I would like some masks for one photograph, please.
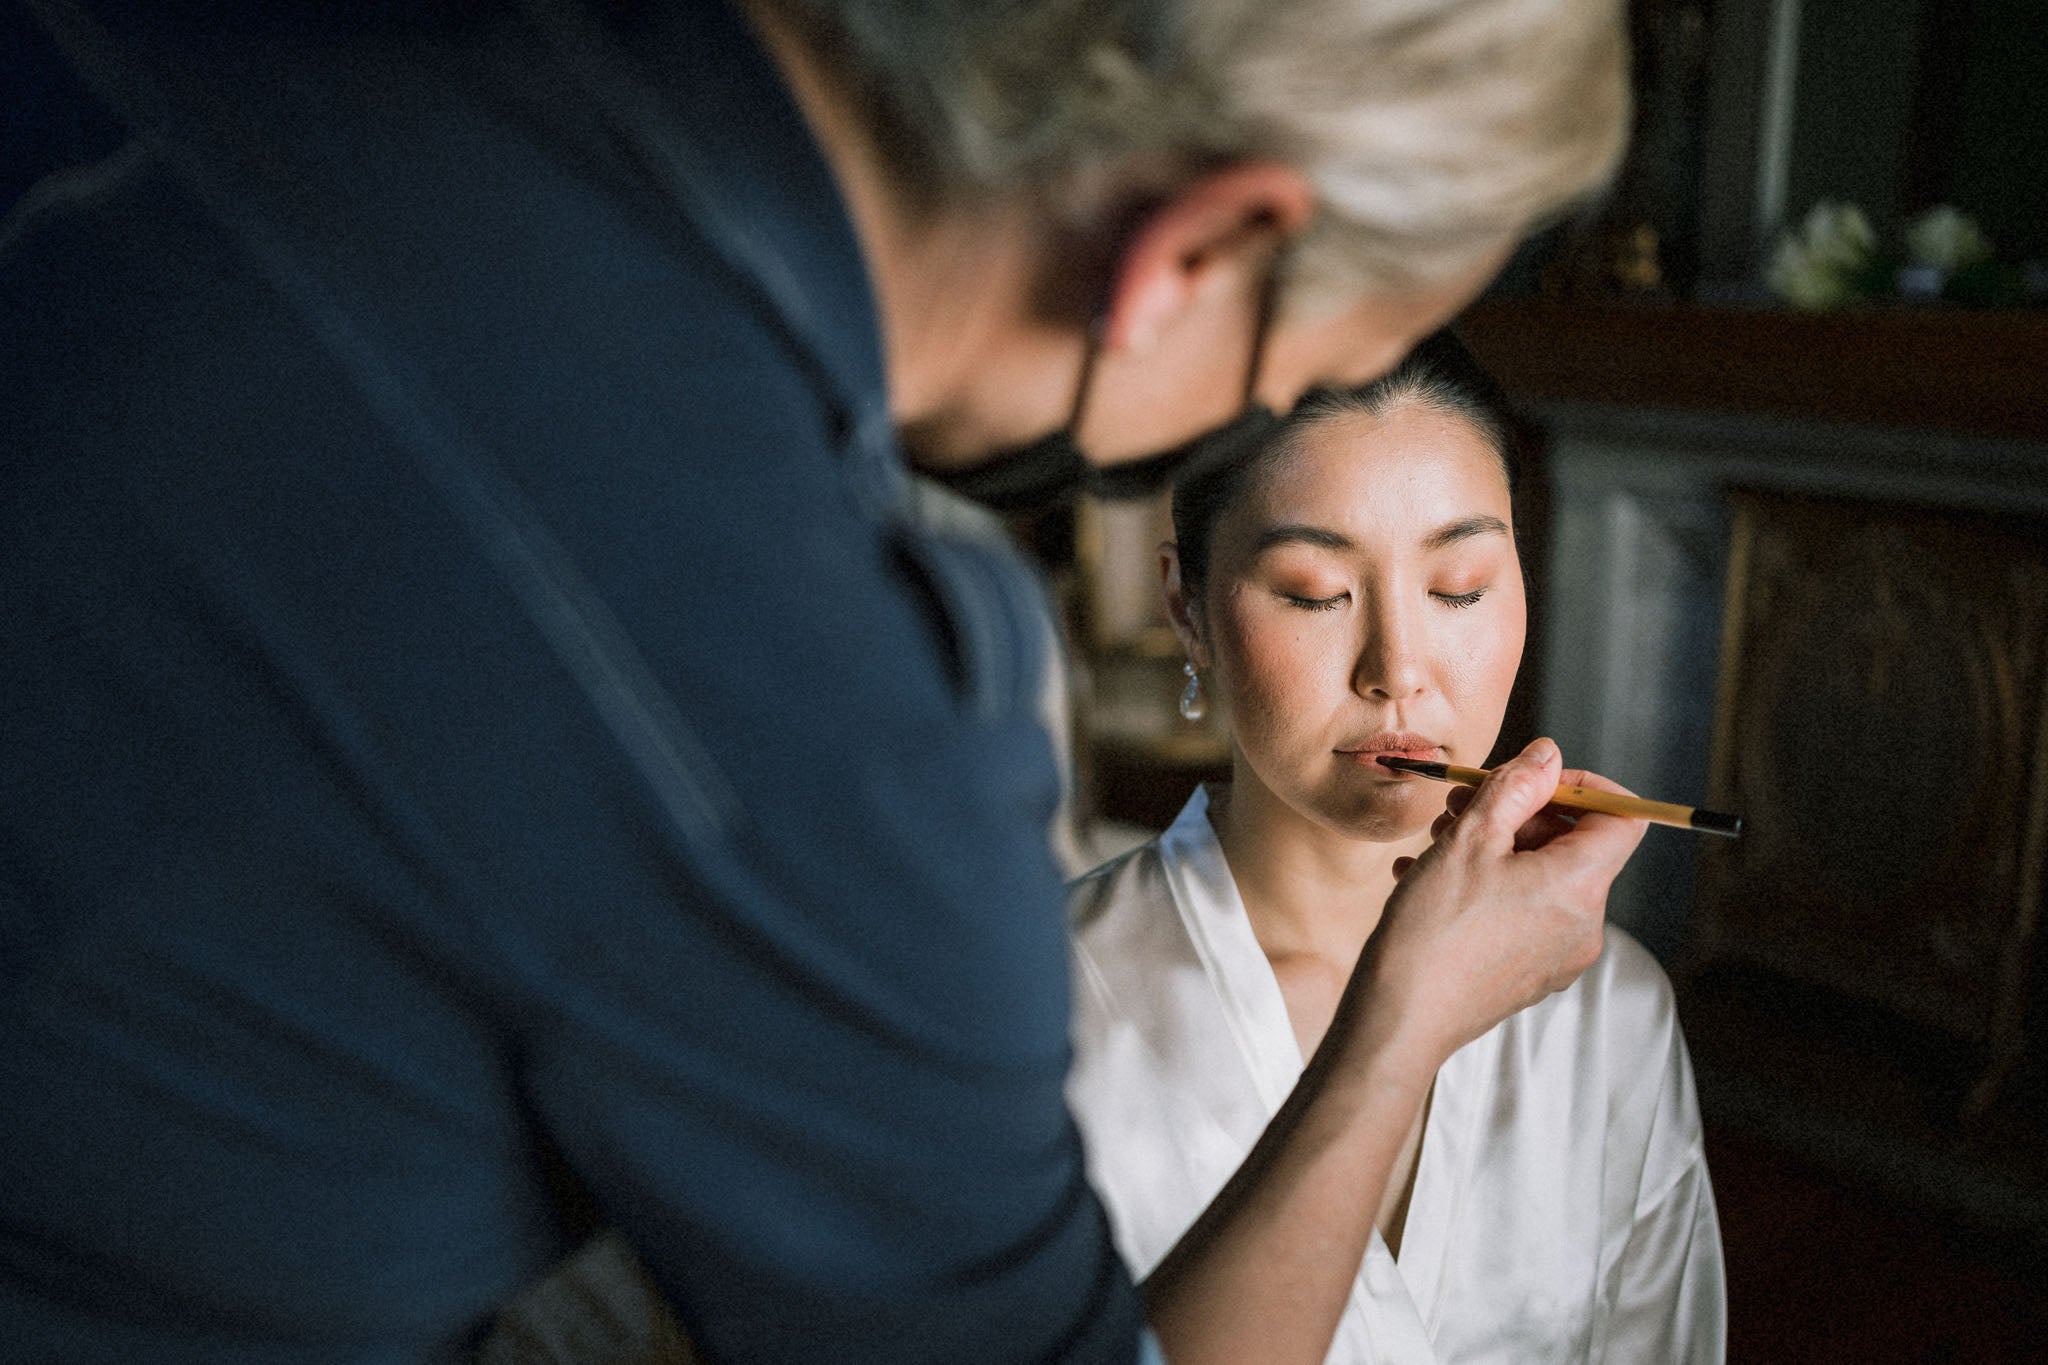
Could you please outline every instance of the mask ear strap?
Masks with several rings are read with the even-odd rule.
[[[1078,376],[1073,401],[1063,430],[1071,437],[1076,433],[1090,392],[1108,323],[1107,314],[1098,314],[1089,325],[1081,368]]]
[[[1270,327],[1276,314],[1282,276],[1289,245],[1284,243],[1276,249],[1261,287],[1252,346],[1242,402],[1247,406],[1254,402]]]

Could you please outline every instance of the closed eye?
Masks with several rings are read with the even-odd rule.
[[[1348,593],[1342,593],[1326,598],[1316,598],[1299,596],[1291,594],[1282,594],[1283,598],[1292,605],[1301,609],[1311,611],[1326,611],[1333,610],[1343,605],[1348,599]]]
[[[1434,593],[1430,594],[1440,602],[1452,608],[1466,608],[1474,605],[1486,595],[1486,589],[1482,588],[1459,594]]]

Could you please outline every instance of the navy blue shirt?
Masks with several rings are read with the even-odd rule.
[[[907,525],[864,262],[827,167],[752,36],[718,8],[677,2],[600,31],[471,17],[421,30],[151,39],[166,88],[233,93],[212,132],[139,147],[26,214],[0,244],[0,1302],[0,1359],[404,1361],[459,1354],[495,1307],[561,1255],[590,1214],[626,1231],[710,1360],[1130,1360],[1140,1319],[1062,1105],[1068,1000],[1058,874],[1045,846],[1056,775],[1033,710],[1039,609],[1015,561]]]

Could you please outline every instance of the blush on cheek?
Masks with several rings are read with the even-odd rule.
[[[1285,715],[1290,695],[1299,690],[1301,680],[1323,646],[1296,622],[1275,618],[1241,595],[1234,595],[1218,616],[1217,654],[1233,715],[1243,717]]]
[[[1497,739],[1521,661],[1525,614],[1519,607],[1512,615],[1489,623],[1487,629],[1473,631],[1461,658],[1447,676],[1469,756],[1464,761],[1482,764]]]
[[[1276,690],[1274,678],[1241,665],[1226,687],[1228,712],[1233,730],[1242,741],[1269,733],[1284,722],[1287,712],[1285,692]]]

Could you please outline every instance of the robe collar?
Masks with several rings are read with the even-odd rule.
[[[1180,918],[1216,993],[1217,1003],[1269,1120],[1291,1092],[1305,1067],[1278,982],[1258,942],[1210,818],[1210,791],[1199,787],[1158,842],[1162,863]],[[1376,1305],[1407,1298],[1415,1309],[1412,1323],[1379,1322],[1374,1336],[1411,1337],[1415,1328],[1432,1337],[1438,1325],[1450,1230],[1458,1225],[1499,1068],[1501,1033],[1496,1027],[1456,1052],[1439,1071],[1418,1157],[1415,1180],[1398,1264],[1376,1230],[1360,1272],[1360,1287]]]

